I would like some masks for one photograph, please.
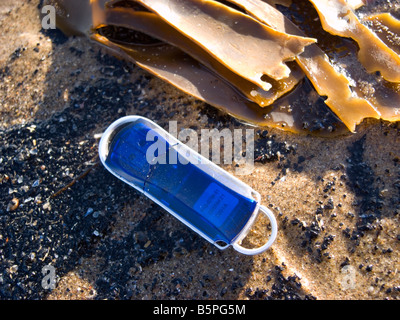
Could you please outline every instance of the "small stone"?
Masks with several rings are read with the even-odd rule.
[[[47,202],[43,205],[43,209],[51,210],[51,206],[49,202]]]
[[[14,265],[10,267],[9,271],[11,274],[16,273],[18,269],[18,265]]]
[[[8,203],[7,210],[8,212],[16,210],[19,206],[19,199],[17,198],[13,198],[9,204]]]
[[[84,216],[85,217],[93,213],[94,209],[93,211],[93,208],[88,208],[88,209]]]
[[[38,180],[34,181],[34,184],[33,182],[32,187],[36,187],[39,186],[40,182],[39,178]]]

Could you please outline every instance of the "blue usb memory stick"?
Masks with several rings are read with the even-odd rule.
[[[99,147],[99,154],[101,162],[112,174],[141,192],[220,249],[224,249],[231,245],[239,252],[250,255],[261,253],[270,247],[276,238],[277,226],[275,218],[272,212],[260,204],[260,194],[241,181],[185,145],[149,119],[137,116],[127,116],[116,121],[106,130],[102,136]],[[269,218],[271,226],[271,234],[267,242],[261,247],[252,249],[244,248],[240,244],[251,228],[257,215],[261,211]]]

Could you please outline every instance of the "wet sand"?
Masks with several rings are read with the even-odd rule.
[[[400,140],[398,124],[378,121],[363,121],[355,133],[333,138],[323,138],[290,134],[276,129],[256,128],[256,158],[266,160],[256,162],[253,174],[238,177],[260,193],[263,203],[274,211],[279,226],[278,237],[272,248],[258,256],[244,256],[230,249],[221,252],[150,201],[111,176],[97,161],[97,140],[93,137],[122,115],[136,114],[147,116],[168,130],[168,121],[176,120],[179,128],[208,129],[244,129],[249,127],[182,93],[131,64],[118,60],[84,38],[66,38],[60,32],[41,30],[38,1],[3,1],[0,5],[0,141],[0,299],[320,299],[356,299],[367,300],[398,299],[400,295],[400,278],[398,274],[400,241],[399,219],[400,201]],[[55,266],[56,286],[53,290],[42,288],[42,268],[47,265]],[[249,237],[255,245],[265,242],[266,221],[259,221]],[[223,165],[224,169],[235,174],[235,165]],[[15,209],[12,200],[19,199]]]

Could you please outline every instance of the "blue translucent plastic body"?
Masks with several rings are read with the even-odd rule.
[[[144,123],[135,122],[127,125],[118,131],[112,138],[106,164],[116,173],[140,189],[146,194],[150,195],[206,236],[215,242],[220,241],[230,244],[248,222],[256,207],[257,203],[254,199],[249,199],[234,191],[211,176],[193,163],[183,164],[179,161],[171,164],[168,161],[170,153],[176,153],[175,149],[170,146],[159,134],[154,135],[166,143],[166,163],[151,164],[146,159],[146,151],[155,141],[146,141],[146,135],[151,128]]]

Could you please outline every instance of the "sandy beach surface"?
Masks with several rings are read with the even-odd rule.
[[[262,203],[275,212],[279,230],[276,241],[270,249],[258,256],[245,256],[232,249],[221,251],[196,234],[148,199],[112,176],[97,160],[98,142],[94,135],[101,133],[115,120],[126,115],[136,114],[148,117],[167,129],[170,120],[177,121],[178,129],[253,129],[168,85],[132,64],[117,59],[86,38],[64,36],[59,30],[42,30],[38,0],[0,0],[0,299],[198,299],[223,300],[261,299],[376,300],[400,298],[400,228],[400,132],[397,124],[373,120],[363,121],[355,133],[329,138],[291,134],[277,129],[256,128],[255,168],[250,175],[237,176],[261,194]],[[267,222],[260,219],[248,237],[254,246],[265,242]],[[235,164],[220,166],[235,175]],[[53,276],[55,283],[47,282],[49,274]]]

